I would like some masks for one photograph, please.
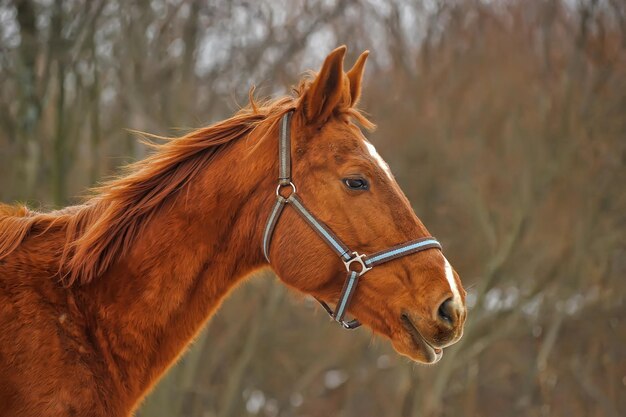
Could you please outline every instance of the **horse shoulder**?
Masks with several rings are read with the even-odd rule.
[[[93,366],[99,358],[88,340],[86,320],[74,301],[71,290],[63,287],[56,277],[50,275],[50,268],[44,267],[45,259],[37,263],[37,252],[25,245],[0,261],[0,349],[0,402],[3,416],[10,417],[37,415],[42,416],[115,416],[110,407],[105,407],[106,399],[99,398],[99,393],[106,390],[97,382],[103,378]],[[43,258],[47,255],[40,252]]]

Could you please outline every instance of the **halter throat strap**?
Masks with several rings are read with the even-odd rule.
[[[272,237],[277,224],[286,205],[293,207],[296,212],[320,237],[337,255],[343,262],[346,268],[347,276],[334,312],[323,300],[316,299],[333,319],[347,329],[355,329],[361,325],[358,320],[344,321],[347,309],[354,294],[360,277],[377,265],[405,256],[433,248],[441,250],[441,244],[433,237],[425,237],[403,243],[381,251],[366,255],[353,251],[334,234],[331,229],[310,212],[305,206],[296,193],[296,187],[291,178],[291,147],[290,128],[293,111],[288,111],[280,121],[278,154],[279,168],[278,185],[276,189],[276,199],[265,226],[263,236],[263,252],[266,259],[271,264],[269,256]],[[291,188],[289,195],[285,197],[280,192],[287,187]]]

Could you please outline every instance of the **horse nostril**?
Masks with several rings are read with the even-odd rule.
[[[452,298],[448,298],[439,306],[438,311],[438,319],[450,325],[456,325],[459,319],[460,313],[460,309],[457,305]]]

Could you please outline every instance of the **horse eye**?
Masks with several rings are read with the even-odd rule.
[[[351,189],[352,190],[367,190],[369,187],[368,183],[365,179],[361,178],[345,178],[343,181],[347,188]]]

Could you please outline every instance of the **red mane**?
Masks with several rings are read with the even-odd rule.
[[[105,272],[112,262],[131,247],[145,226],[166,200],[174,195],[200,172],[207,168],[220,151],[236,140],[247,135],[269,119],[270,128],[290,107],[294,99],[284,98],[260,107],[252,101],[250,105],[231,118],[175,138],[164,138],[151,135],[147,136],[168,140],[162,144],[148,143],[155,151],[147,158],[129,165],[124,169],[125,175],[113,179],[94,189],[93,195],[82,204],[47,213],[36,212],[24,206],[0,205],[0,260],[15,251],[29,235],[40,233],[53,228],[65,230],[65,243],[59,266],[63,282],[69,286],[75,282],[86,283]]]

